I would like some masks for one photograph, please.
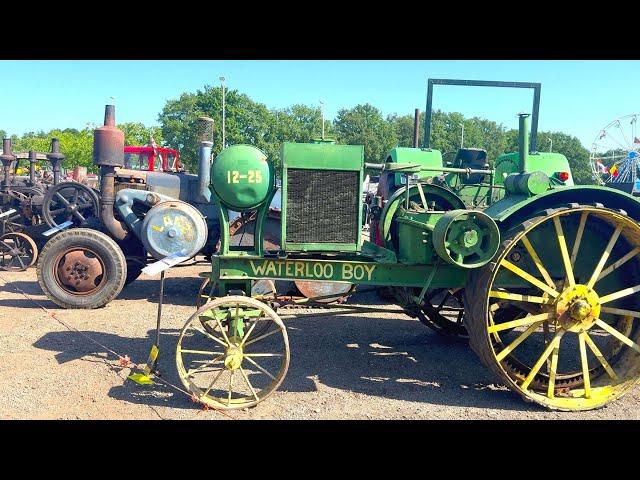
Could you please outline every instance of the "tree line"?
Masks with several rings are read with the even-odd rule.
[[[280,158],[280,149],[283,142],[307,142],[322,135],[322,119],[320,107],[298,104],[282,109],[270,109],[265,105],[236,90],[227,90],[225,97],[225,133],[227,146],[242,143],[254,145],[262,150],[278,165]],[[152,136],[157,144],[179,149],[183,162],[190,171],[196,172],[198,151],[197,132],[197,120],[201,115],[215,119],[214,155],[223,149],[221,131],[222,91],[220,87],[206,86],[199,91],[182,93],[178,98],[167,101],[158,117],[159,126],[148,127],[140,123],[126,123],[118,125],[124,132],[126,145],[148,145]],[[340,144],[360,144],[365,146],[365,162],[383,162],[387,152],[394,147],[411,147],[413,143],[413,114],[383,116],[379,109],[369,103],[339,110],[334,120],[324,120],[325,136],[333,138]],[[490,165],[500,153],[517,151],[518,131],[484,118],[477,117],[467,118],[460,113],[435,110],[432,116],[431,147],[442,151],[446,159],[452,158],[461,144],[464,124],[464,146],[486,148]],[[44,152],[50,149],[50,138],[55,136],[60,139],[61,149],[66,156],[63,166],[83,165],[95,172],[92,163],[92,142],[94,125],[88,125],[85,129],[55,129],[48,132],[30,132],[18,137],[13,134],[14,151],[38,150]],[[589,153],[576,137],[562,132],[538,132],[538,150],[546,151],[552,143],[554,151],[562,153],[568,158],[575,180],[579,183],[593,183],[589,161]],[[422,112],[420,120],[420,144],[422,144],[424,117]],[[0,129],[0,135],[7,135]]]

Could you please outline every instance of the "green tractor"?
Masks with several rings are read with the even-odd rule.
[[[277,190],[275,165],[257,148],[241,144],[224,149],[210,165],[211,200],[220,220],[220,249],[212,257],[211,279],[216,293],[187,320],[177,339],[176,364],[181,381],[196,401],[217,409],[250,408],[265,399],[281,385],[290,363],[289,337],[282,317],[291,317],[291,310],[282,310],[283,303],[269,297],[251,296],[253,282],[260,280],[286,280],[393,287],[403,311],[419,317],[430,292],[439,289],[461,293],[465,331],[472,349],[501,382],[529,401],[557,410],[586,410],[601,407],[631,390],[640,378],[640,298],[640,202],[624,192],[600,186],[573,186],[567,160],[561,155],[535,154],[529,140],[529,115],[519,115],[519,152],[505,156],[494,168],[442,165],[438,151],[425,148],[408,149],[394,160],[379,164],[365,164],[363,146],[325,143],[285,143],[282,148],[280,177],[282,194],[280,243],[276,247],[264,236],[271,202]],[[364,213],[363,179],[368,172],[371,176],[399,175],[404,178],[397,190],[368,213],[372,218],[371,241],[362,239]],[[487,205],[471,207],[454,184],[438,185],[433,178],[451,174],[465,179],[477,174],[488,179]],[[233,244],[229,230],[232,212],[256,215],[253,244]],[[143,227],[158,239],[188,238],[192,223],[205,221],[196,215],[193,220],[164,230],[161,217],[148,219]],[[376,311],[376,306],[346,305],[337,306],[332,315]],[[437,161],[420,162],[426,152]],[[157,339],[150,358],[157,359]],[[154,359],[146,373],[153,372]]]

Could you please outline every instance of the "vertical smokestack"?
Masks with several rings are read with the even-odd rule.
[[[51,162],[54,176],[54,185],[58,184],[60,180],[60,173],[61,171],[60,166],[65,157],[60,151],[59,140],[56,138],[52,138],[51,143],[51,152],[47,154],[47,159]]]
[[[197,203],[208,203],[211,198],[211,192],[209,188],[211,163],[210,162],[211,152],[213,144],[214,120],[208,117],[199,117],[197,127],[197,136],[200,143],[199,154],[198,177],[198,195],[196,199]]]
[[[35,151],[34,150],[30,150],[28,155],[29,165],[29,176],[30,180],[29,181],[31,185],[35,185],[35,164],[37,161],[37,155]]]
[[[420,110],[416,108],[414,114],[414,121],[413,142],[413,147],[418,149],[419,145],[419,124]]]
[[[115,168],[124,166],[124,133],[115,127],[115,105],[105,105],[104,126],[94,129],[93,156],[94,165],[100,166],[100,218],[113,237],[118,240],[124,240],[129,234],[124,223],[115,219],[114,214],[115,192]]]
[[[105,108],[104,122],[104,126],[109,127],[115,127],[115,106],[113,105],[106,105]]]
[[[16,160],[16,156],[12,152],[12,143],[10,138],[3,138],[3,152],[0,156],[3,166],[4,175],[2,184],[4,188],[8,188],[10,183],[10,170],[12,163]]]
[[[525,113],[522,113],[518,115],[519,117],[519,168],[521,173],[527,172],[529,151],[529,114]]]

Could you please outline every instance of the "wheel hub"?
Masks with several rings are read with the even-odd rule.
[[[599,316],[600,312],[600,302],[599,297],[595,291],[586,285],[576,284],[565,289],[557,298],[554,305],[555,309],[556,319],[558,326],[568,331],[576,332],[585,331],[592,327]]]
[[[229,370],[235,370],[239,369],[242,363],[243,357],[243,348],[233,344],[226,349],[226,355],[224,360],[225,368]]]
[[[79,292],[88,292],[96,288],[96,279],[103,274],[102,266],[97,258],[87,256],[87,252],[79,250],[75,250],[65,255],[64,260],[58,269],[58,275],[63,284],[74,289]]]

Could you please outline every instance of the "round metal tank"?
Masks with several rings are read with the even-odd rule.
[[[140,234],[142,242],[149,253],[156,259],[161,259],[175,253],[182,252],[185,256],[192,257],[202,250],[206,243],[208,233],[205,219],[197,209],[187,203],[179,201],[165,201],[154,206],[148,211],[142,224]]]
[[[273,187],[274,181],[274,174],[272,165],[262,151],[250,145],[235,145],[223,150],[215,159],[211,167],[211,189],[213,194],[217,196],[224,205],[236,211],[243,211],[253,209],[261,205],[268,197]]]

